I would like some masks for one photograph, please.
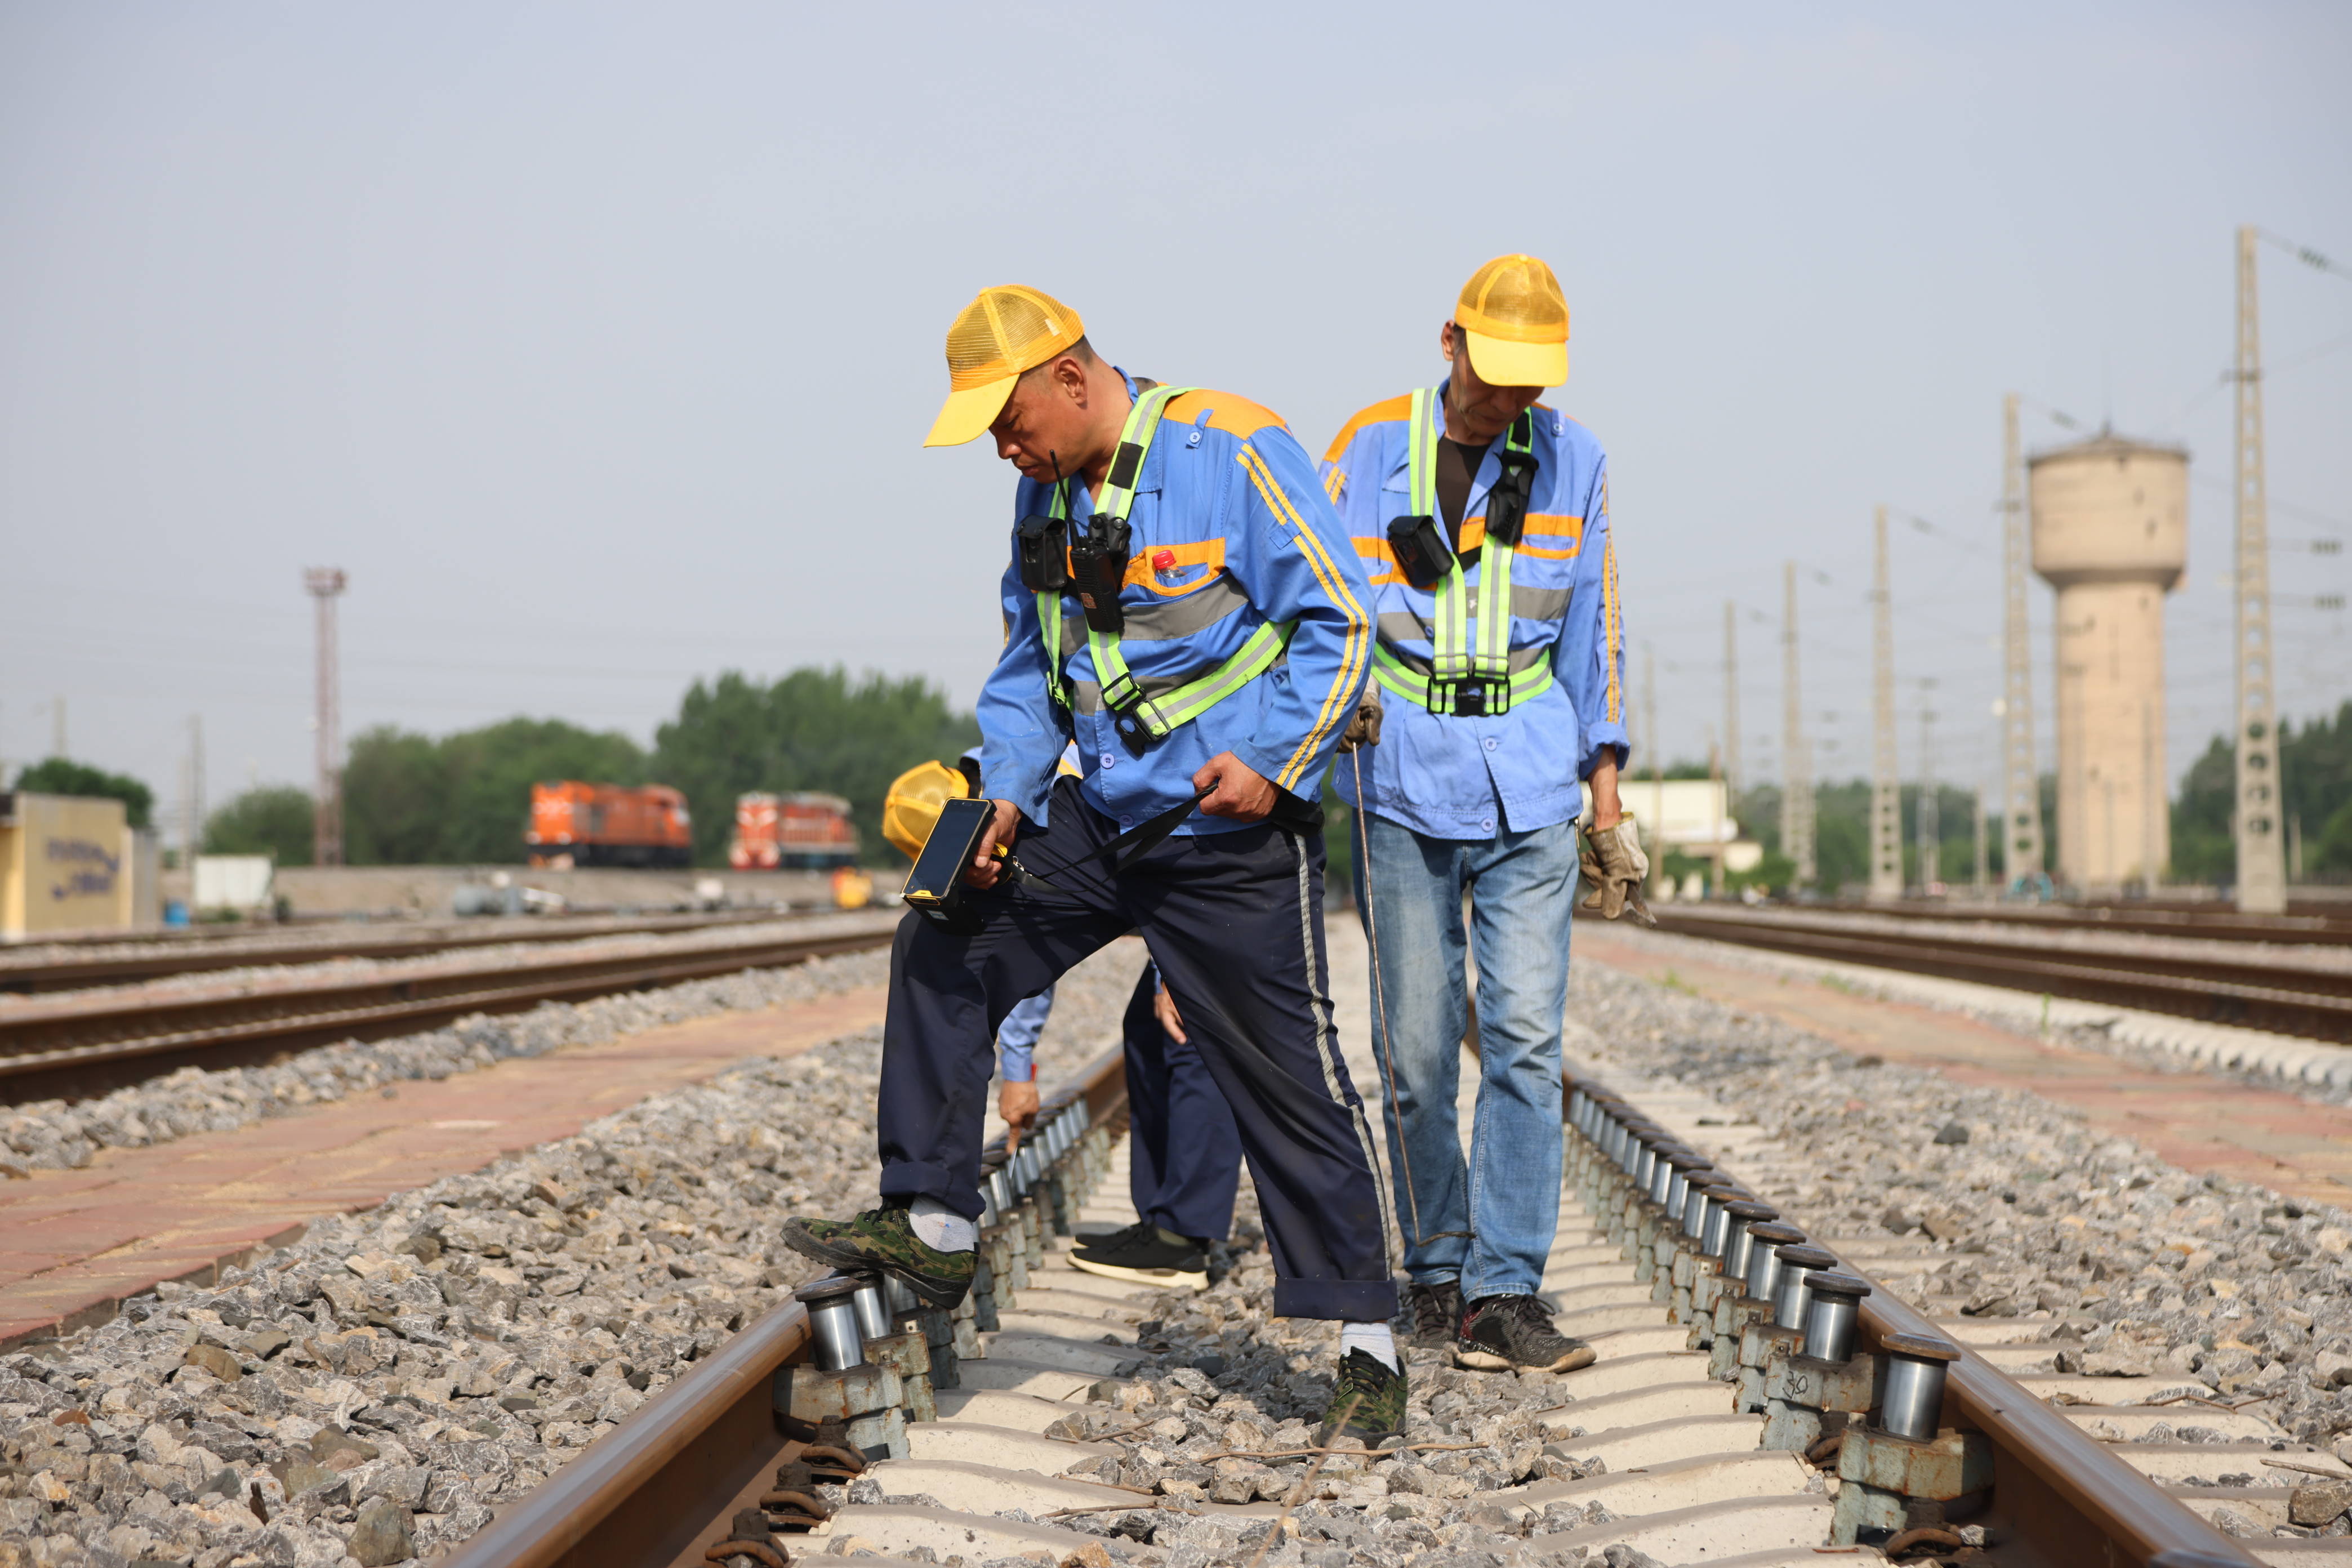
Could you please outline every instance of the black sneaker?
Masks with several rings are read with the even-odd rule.
[[[1402,1328],[1404,1342],[1414,1348],[1442,1350],[1454,1346],[1460,1333],[1463,1306],[1457,1279],[1449,1279],[1432,1283],[1414,1281],[1408,1284]]]
[[[1458,1365],[1483,1370],[1568,1372],[1591,1364],[1597,1353],[1583,1342],[1558,1333],[1551,1314],[1530,1294],[1488,1297],[1472,1303],[1463,1321],[1454,1355]]]
[[[944,1252],[932,1248],[912,1231],[909,1208],[887,1205],[844,1221],[794,1217],[782,1226],[782,1240],[795,1250],[837,1270],[851,1272],[886,1271],[899,1278],[930,1306],[950,1310],[964,1299],[975,1275],[977,1251]]]
[[[1407,1377],[1363,1350],[1350,1350],[1341,1361],[1328,1408],[1317,1434],[1316,1446],[1324,1448],[1341,1436],[1358,1439],[1366,1449],[1379,1449],[1400,1442],[1403,1436],[1408,1394]]]
[[[1179,1237],[1147,1223],[1136,1228],[1140,1234],[1119,1233],[1069,1255],[1072,1267],[1095,1275],[1164,1289],[1203,1290],[1208,1283],[1206,1244],[1199,1239]]]
[[[1116,1251],[1154,1233],[1156,1227],[1149,1220],[1140,1220],[1135,1224],[1106,1234],[1089,1237],[1073,1242],[1073,1255],[1107,1250]]]

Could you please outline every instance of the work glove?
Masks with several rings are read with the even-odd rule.
[[[1591,889],[1579,907],[1598,911],[1604,920],[1616,921],[1630,907],[1643,925],[1654,927],[1657,922],[1647,908],[1643,889],[1651,866],[1641,846],[1633,815],[1630,811],[1606,829],[1587,828],[1580,856],[1581,874]]]
[[[1360,700],[1353,717],[1338,742],[1337,748],[1339,752],[1352,752],[1360,745],[1377,745],[1381,738],[1382,709],[1377,697],[1368,691]]]

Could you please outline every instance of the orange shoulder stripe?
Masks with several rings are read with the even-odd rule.
[[[1412,416],[1412,394],[1405,394],[1377,403],[1360,411],[1344,426],[1327,450],[1324,461],[1337,462],[1357,433],[1368,424],[1409,419]]]
[[[1234,395],[1204,389],[1189,392],[1171,399],[1163,411],[1163,421],[1195,424],[1204,410],[1209,413],[1208,426],[1231,433],[1246,439],[1265,426],[1287,427],[1280,416],[1260,405]]]

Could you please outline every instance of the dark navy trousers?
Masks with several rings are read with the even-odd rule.
[[[1243,1152],[1234,1115],[1193,1040],[1178,1041],[1160,1025],[1154,1005],[1160,979],[1156,965],[1146,965],[1129,1004],[1122,1028],[1129,1110],[1130,1193],[1139,1216],[1175,1235],[1222,1241],[1230,1236]],[[1187,1016],[1184,998],[1173,991],[1180,1014]]]
[[[1340,1055],[1332,1023],[1322,921],[1324,861],[1320,837],[1266,823],[1231,832],[1171,837],[1122,872],[1099,862],[1066,868],[1118,834],[1066,778],[1056,783],[1045,828],[1024,821],[1014,854],[1066,891],[1059,894],[1027,884],[973,895],[988,918],[976,934],[948,933],[911,910],[899,925],[894,947],[877,1123],[885,1199],[934,1198],[968,1217],[980,1215],[979,1160],[996,1027],[1011,1008],[1118,936],[1139,928],[1168,982],[1202,1061],[1228,1105],[1255,1182],[1276,1278],[1273,1309],[1277,1315],[1386,1322],[1397,1310],[1367,1121]]]

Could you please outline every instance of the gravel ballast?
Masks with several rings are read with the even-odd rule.
[[[493,1506],[521,1495],[817,1269],[774,1240],[786,1214],[845,1214],[872,1204],[877,1173],[871,1127],[879,1031],[865,1031],[779,1061],[761,1058],[593,1123],[577,1135],[407,1194],[370,1211],[316,1221],[300,1242],[225,1275],[217,1288],[163,1287],[105,1325],[0,1358],[0,1568],[174,1563],[199,1568],[385,1568],[479,1530]],[[1073,974],[1037,1056],[1049,1082],[1100,1046],[1078,1031],[1124,1001],[1140,955],[1123,944]],[[772,975],[835,989],[872,983],[879,955],[823,961]],[[711,985],[734,1006],[761,1005],[740,975]]]
[[[350,1041],[304,1051],[276,1066],[214,1069],[191,1067],[88,1100],[37,1100],[0,1110],[0,1164],[24,1169],[81,1169],[100,1148],[152,1146],[200,1132],[226,1131],[409,1079],[437,1079],[573,1046],[597,1044],[661,1026],[723,1013],[795,1003],[882,984],[887,979],[887,951],[827,957],[575,1003],[548,1003],[523,1014],[477,1015],[443,1028],[368,1043]]]

